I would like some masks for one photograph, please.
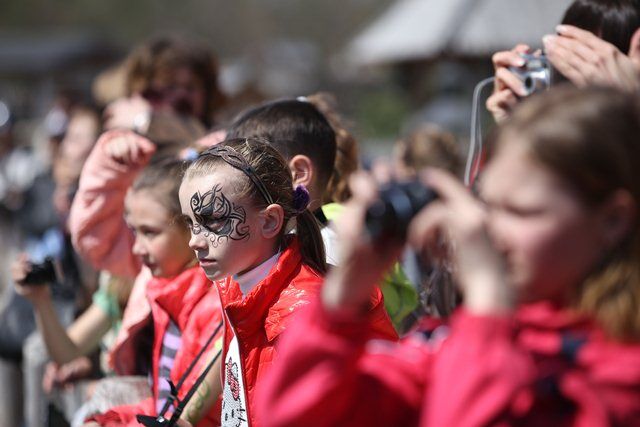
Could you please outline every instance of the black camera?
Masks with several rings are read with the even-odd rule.
[[[555,73],[550,63],[545,55],[522,54],[522,58],[526,61],[522,67],[510,67],[509,70],[520,78],[523,83],[527,96],[537,92],[543,91],[549,88],[553,82]]]
[[[437,198],[437,194],[417,180],[402,182],[393,181],[379,188],[379,198],[367,211],[365,220],[366,228],[370,236],[375,240],[386,238],[404,241],[406,237],[408,226],[412,218],[425,206]]]
[[[31,269],[22,282],[26,285],[40,285],[50,283],[56,283],[58,278],[56,267],[52,258],[48,257],[42,263],[36,264],[31,264]]]

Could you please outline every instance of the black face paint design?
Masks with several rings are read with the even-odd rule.
[[[228,200],[221,190],[221,185],[217,184],[209,191],[201,195],[199,192],[193,194],[190,200],[191,208],[197,223],[193,225],[192,231],[195,236],[204,230],[205,237],[209,238],[214,248],[218,246],[229,239],[236,240],[241,240],[249,238],[249,233],[250,227],[245,224],[246,216],[246,212],[242,206],[237,206]]]

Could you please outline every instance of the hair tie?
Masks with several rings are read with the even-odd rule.
[[[298,185],[293,192],[293,206],[296,216],[306,210],[309,204],[310,200],[310,196],[308,191],[304,185]]]

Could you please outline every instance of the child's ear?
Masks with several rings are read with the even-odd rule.
[[[265,239],[269,239],[278,236],[281,230],[284,225],[284,211],[281,205],[276,204],[272,204],[265,208],[262,214],[264,219],[261,224],[261,231],[262,235]]]
[[[602,207],[602,237],[604,246],[608,249],[612,249],[619,245],[621,242],[631,231],[636,219],[638,207],[630,193],[625,190],[619,190],[614,193]]]
[[[638,62],[640,62],[640,28],[636,30],[632,36],[630,43],[630,47],[629,49],[628,56]]]
[[[299,154],[292,157],[288,164],[291,171],[294,188],[298,185],[305,185],[307,188],[311,186],[314,176],[314,169],[313,164],[308,156]]]

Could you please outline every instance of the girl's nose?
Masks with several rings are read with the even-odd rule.
[[[191,249],[195,251],[198,250],[202,250],[207,248],[208,247],[206,239],[207,238],[203,235],[205,234],[201,232],[196,234],[192,233],[188,244]]]
[[[139,236],[136,236],[134,242],[132,249],[133,254],[137,256],[143,256],[147,255],[148,251],[147,251],[146,247]]]

